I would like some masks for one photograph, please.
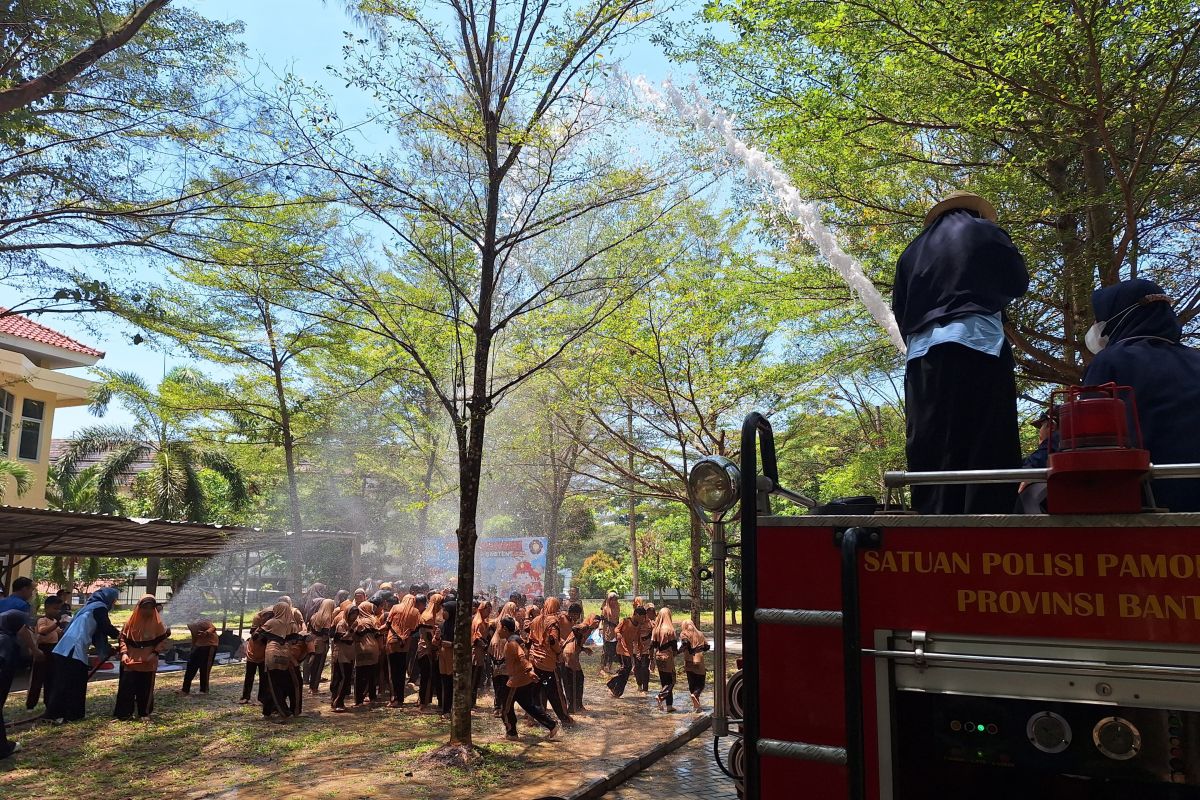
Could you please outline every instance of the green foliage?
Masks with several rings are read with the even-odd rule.
[[[0,501],[3,501],[11,477],[18,496],[23,495],[32,488],[34,480],[34,474],[30,468],[25,465],[10,460],[0,460]]]
[[[622,563],[612,556],[602,551],[598,551],[585,559],[573,579],[573,584],[579,587],[583,597],[604,597],[610,591],[614,591],[623,596],[630,590],[630,577],[628,563]]]

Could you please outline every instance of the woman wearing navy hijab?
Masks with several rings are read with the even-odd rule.
[[[111,623],[108,615],[119,595],[118,589],[108,587],[93,593],[90,600],[74,617],[52,652],[56,681],[54,695],[47,702],[46,718],[57,723],[83,719],[85,715],[86,690],[90,666],[88,647],[95,644],[98,657],[103,660],[112,651],[107,640],[119,638],[120,633]]]

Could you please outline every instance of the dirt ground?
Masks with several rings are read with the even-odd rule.
[[[214,669],[211,695],[178,696],[182,673],[159,675],[153,722],[119,721],[111,718],[115,680],[89,686],[87,721],[59,727],[38,723],[9,730],[25,749],[0,764],[0,797],[57,800],[93,797],[108,800],[156,798],[327,798],[341,800],[403,796],[415,800],[499,798],[525,800],[563,794],[614,769],[694,721],[685,689],[675,692],[680,713],[666,714],[655,710],[656,678],[649,696],[629,691],[619,701],[610,697],[593,666],[588,669],[586,700],[590,710],[556,742],[545,741],[545,730],[520,726],[521,742],[504,741],[502,723],[491,715],[492,695],[484,695],[475,714],[475,742],[484,754],[483,765],[472,770],[427,767],[420,757],[448,740],[448,723],[435,715],[419,715],[415,708],[363,710],[334,715],[328,708],[329,694],[305,698],[304,714],[283,724],[263,719],[259,705],[238,706],[243,667]],[[6,721],[28,718],[23,694],[11,697],[5,709]]]

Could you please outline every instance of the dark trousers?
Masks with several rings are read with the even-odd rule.
[[[650,680],[650,658],[649,654],[646,654],[634,657],[634,674],[639,691],[648,693]]]
[[[568,721],[570,716],[566,708],[565,698],[556,672],[543,670],[535,668],[535,672],[538,677],[545,699],[553,709],[556,715],[560,721]]]
[[[113,716],[120,719],[129,719],[136,713],[139,718],[148,716],[153,712],[154,689],[156,673],[152,671],[136,671],[127,669],[122,665],[119,671],[119,680]]]
[[[354,679],[354,662],[344,662],[334,660],[332,667],[332,673],[330,685],[331,701],[331,707],[345,709],[345,699],[350,695]]]
[[[633,660],[630,656],[618,655],[620,667],[618,671],[607,683],[608,688],[618,697],[622,696],[627,686],[628,681],[633,668]]]
[[[482,665],[472,666],[472,708],[476,707],[478,698],[482,691],[484,682],[484,668]]]
[[[545,728],[552,730],[556,725],[554,721],[547,713],[538,700],[538,684],[533,683],[514,689],[508,689],[502,715],[507,735],[517,735],[515,705],[519,704],[526,713]]]
[[[354,677],[355,693],[355,705],[362,705],[368,699],[373,702],[377,701],[378,687],[378,664],[360,665],[356,664]]]
[[[1018,429],[1013,359],[1007,342],[996,357],[957,344],[949,343],[933,346],[926,355],[908,362],[905,375],[906,451],[908,471],[978,470],[1018,468],[1022,462]],[[911,487],[912,507],[921,514],[949,514],[1012,513],[1017,497],[1017,484],[927,485]]]
[[[706,673],[700,673],[686,672],[689,694],[697,698],[704,689],[706,680]]]
[[[451,713],[453,704],[453,675],[438,674],[438,701],[439,709],[442,714],[447,714]]]
[[[568,712],[572,713],[584,710],[584,704],[583,700],[584,690],[585,674],[583,670],[575,670],[568,668],[564,668],[560,671],[565,677],[563,687],[567,697],[568,705]]]
[[[216,650],[214,646],[194,647],[186,665],[182,688],[183,693],[189,693],[193,679],[199,674],[199,689],[201,693],[208,693],[211,670]]]
[[[617,642],[615,641],[605,641],[603,644],[603,651],[601,665],[601,669],[606,669],[611,665],[615,663],[619,663],[619,659],[617,653]]]
[[[278,670],[265,670],[260,689],[260,698],[262,702],[263,716],[269,716],[276,711],[283,717],[293,716],[298,713],[297,699],[299,692],[299,688],[296,683],[296,674],[291,668]]]
[[[54,662],[51,657],[54,645],[41,644],[39,648],[44,656],[43,660],[32,664],[30,672],[30,682],[26,698],[26,709],[33,709],[37,704],[44,688],[45,699],[48,704],[53,687],[53,668]]]
[[[264,679],[264,671],[262,662],[255,662],[245,661],[245,673],[243,686],[242,699],[249,702],[252,698],[252,693],[256,675],[259,681],[259,699],[262,700],[263,688],[262,683]]]
[[[3,709],[8,697],[13,677],[13,671],[7,668],[0,668],[0,759],[8,757],[15,750],[15,744],[8,741],[6,734],[6,725],[3,716]]]
[[[658,669],[661,687],[661,689],[657,696],[658,700],[665,701],[667,708],[673,708],[674,687],[676,682],[676,673],[673,669],[669,671]]]
[[[494,696],[494,708],[497,710],[503,710],[504,700],[507,697],[508,689],[507,685],[508,675],[493,675],[492,679]]]
[[[403,704],[406,694],[407,662],[407,651],[397,653],[389,653],[388,656],[391,684],[392,701],[398,704]]]
[[[434,679],[435,665],[431,657],[426,656],[417,659],[418,663],[419,683],[418,699],[421,706],[428,706],[432,701],[434,690]]]
[[[307,668],[307,683],[310,689],[314,693],[318,691],[321,679],[326,663],[328,651],[328,644],[323,648],[318,648],[310,657],[306,662]]]
[[[53,654],[54,689],[47,703],[46,715],[48,719],[63,719],[67,721],[82,720],[85,716],[86,692],[89,668],[86,664],[71,657]]]

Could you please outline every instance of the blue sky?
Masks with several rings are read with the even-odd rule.
[[[367,99],[330,77],[325,67],[340,63],[344,41],[343,31],[357,31],[356,23],[343,11],[343,3],[333,0],[190,0],[189,5],[208,17],[227,21],[241,20],[245,27],[243,39],[249,52],[247,70],[264,66],[276,74],[292,72],[310,82],[320,82],[332,93],[344,118],[359,118],[370,108]],[[167,354],[144,345],[134,346],[130,340],[135,331],[109,317],[94,314],[79,320],[48,314],[37,319],[107,353],[100,366],[137,373],[150,383],[156,383],[170,367],[190,361],[182,356]],[[690,71],[671,64],[649,39],[651,28],[644,28],[644,35],[614,55],[631,75],[641,74],[656,82],[668,77],[687,78]],[[83,408],[61,410],[55,419],[54,436],[62,439],[98,421]],[[125,424],[130,418],[114,406],[103,420],[107,424]],[[18,301],[10,288],[0,288],[0,304],[11,305]],[[678,19],[692,13],[688,6],[672,13]],[[87,370],[74,370],[76,374],[87,376]]]

